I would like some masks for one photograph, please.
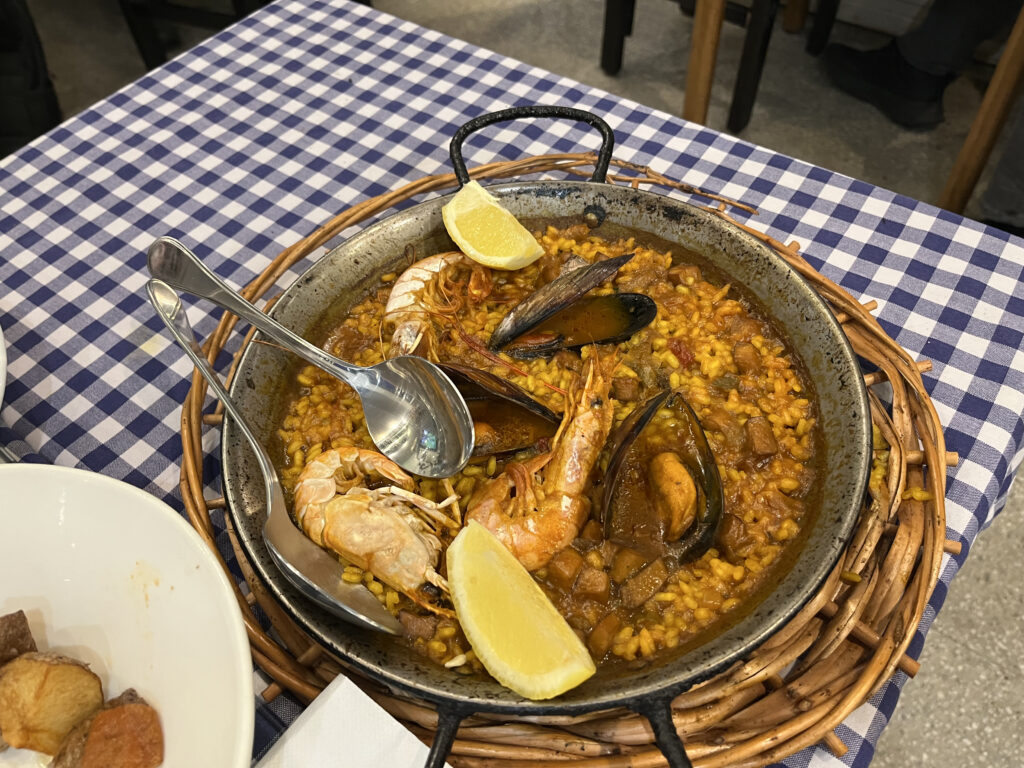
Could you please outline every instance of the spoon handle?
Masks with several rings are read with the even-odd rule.
[[[214,396],[222,402],[225,409],[238,426],[252,446],[257,460],[272,487],[276,482],[276,474],[266,452],[236,408],[223,385],[196,341],[194,334],[177,295],[156,279],[151,279],[147,285],[150,301],[178,344],[187,355],[206,381]]]
[[[199,347],[178,296],[168,285],[157,279],[151,279],[146,286],[150,301],[178,344],[186,353],[250,444],[262,474],[266,491],[267,515],[263,530],[264,540],[275,564],[288,581],[304,595],[313,600],[336,616],[356,625],[391,634],[400,634],[401,625],[366,588],[343,582],[340,562],[297,530],[288,513],[279,479],[268,454],[244,419]]]
[[[275,321],[246,300],[218,277],[193,253],[176,239],[165,236],[156,240],[148,249],[147,262],[151,275],[180,290],[208,300],[239,317],[257,329],[269,338],[294,352],[310,363],[327,371],[351,384],[361,372],[356,366],[349,365],[328,354]]]

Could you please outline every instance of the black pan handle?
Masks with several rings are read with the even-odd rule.
[[[638,701],[634,706],[636,711],[648,719],[652,727],[655,738],[655,743],[666,759],[670,768],[692,768],[692,764],[686,754],[683,742],[679,736],[672,718],[671,697],[644,700]]]
[[[462,146],[468,135],[491,124],[522,118],[549,118],[570,119],[585,123],[599,130],[602,136],[602,145],[590,181],[605,182],[614,144],[614,133],[605,121],[595,114],[575,108],[552,105],[526,105],[484,114],[468,121],[457,130],[450,143],[450,155],[455,174],[461,187],[471,180],[462,153]]]
[[[450,708],[438,703],[438,723],[435,735],[424,768],[443,768],[451,750],[456,734],[461,722],[467,713],[455,708]]]
[[[672,705],[673,696],[661,696],[656,698],[641,698],[631,705],[637,712],[648,719],[654,733],[656,745],[665,757],[670,768],[692,768],[692,764],[687,756],[683,742],[675,727],[672,716]],[[438,725],[425,764],[425,768],[443,768],[449,755],[461,722],[470,712],[455,706],[449,706],[437,703]]]

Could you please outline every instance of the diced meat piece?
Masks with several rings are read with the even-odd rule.
[[[718,432],[724,432],[732,427],[733,421],[733,416],[723,408],[713,408],[708,413],[708,415],[700,419],[700,426],[706,429],[712,429]]]
[[[602,617],[607,609],[605,605],[592,601],[584,601],[581,605],[581,610],[588,622],[580,638],[584,643],[586,639],[586,634],[591,628],[595,626]]]
[[[545,254],[539,259],[541,282],[545,284],[549,283],[559,276],[563,262],[562,254]]]
[[[668,381],[668,375],[663,372],[661,367],[652,365],[650,357],[649,349],[643,355],[635,354],[630,356],[626,361],[637,373],[642,384],[646,388],[666,388]]]
[[[748,342],[738,342],[733,349],[733,358],[740,372],[744,374],[755,374],[759,372],[761,368],[761,362],[760,355],[756,348]]]
[[[586,239],[591,236],[591,227],[584,223],[579,223],[568,226],[562,230],[561,235],[566,238],[574,240],[578,242]]]
[[[0,617],[0,666],[22,654],[36,651],[37,649],[24,611],[20,610]]]
[[[733,389],[738,389],[740,383],[738,378],[732,374],[727,373],[712,381],[710,385],[721,392],[726,395]]]
[[[729,320],[729,332],[739,341],[749,341],[752,337],[761,333],[761,326],[757,320],[749,316],[735,315]]]
[[[584,526],[580,534],[580,538],[591,541],[603,541],[603,526],[597,520],[589,520]]]
[[[342,325],[329,341],[327,347],[332,350],[335,355],[343,360],[351,361],[359,351],[366,347],[366,337],[355,328],[348,325]]]
[[[732,513],[727,512],[723,516],[721,524],[717,534],[717,544],[728,561],[734,564],[740,564],[752,553],[758,540],[749,533],[746,526],[740,517]]]
[[[700,268],[695,265],[680,264],[672,267],[668,271],[668,275],[671,282],[676,285],[690,285],[702,280],[702,274]]]
[[[742,447],[745,442],[745,434],[734,414],[722,407],[717,406],[710,409],[709,413],[700,419],[701,424],[704,429],[722,433],[727,443],[734,448]]]
[[[610,540],[605,540],[599,549],[604,563],[612,563],[616,555],[620,548],[620,545]]]
[[[750,452],[759,457],[773,456],[778,450],[778,445],[770,421],[764,417],[752,417],[745,423],[745,430],[747,434],[747,441]]]
[[[623,604],[628,608],[635,608],[641,605],[655,595],[661,588],[668,576],[668,571],[661,558],[658,558],[643,569],[624,584],[620,592]]]
[[[652,286],[660,282],[666,282],[668,278],[668,270],[655,260],[649,259],[638,261],[644,259],[643,254],[638,254],[632,262],[619,271],[614,280],[616,286],[620,292],[649,294]]]
[[[581,611],[582,606],[571,604],[570,610],[565,617],[567,622],[574,631],[578,634],[585,633],[587,629],[593,625],[589,618]]]
[[[610,572],[611,578],[617,583],[621,583],[625,581],[643,567],[647,563],[647,558],[638,551],[624,547],[617,552],[613,560]]]
[[[547,566],[548,576],[548,581],[563,592],[569,593],[584,563],[584,558],[573,547],[568,547],[554,555]]]
[[[639,379],[628,376],[619,376],[613,378],[611,388],[613,398],[622,402],[633,402],[637,400],[639,393]]]
[[[433,638],[437,630],[438,617],[434,615],[420,615],[407,611],[400,611],[398,616],[399,620],[402,625],[406,635],[411,638],[420,638],[428,640]]]
[[[581,357],[576,353],[570,350],[562,349],[554,354],[551,361],[561,369],[567,369],[578,373],[582,370],[583,364]]]
[[[762,385],[766,382],[763,378],[751,376],[740,377],[740,382],[737,390],[740,396],[750,402],[756,402],[757,398],[763,393]]]
[[[586,641],[588,649],[593,657],[598,660],[604,657],[610,648],[615,636],[621,627],[621,620],[613,610],[594,626]]]
[[[610,594],[610,580],[608,575],[604,570],[587,565],[579,572],[573,591],[574,597],[583,600],[591,600],[604,603],[608,601]]]
[[[770,490],[765,495],[769,508],[781,519],[790,518],[797,521],[802,516],[804,509],[804,503],[799,499],[791,497],[777,490]]]

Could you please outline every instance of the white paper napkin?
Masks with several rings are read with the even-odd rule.
[[[343,766],[347,768],[371,768],[394,767],[423,768],[430,749],[385,710],[344,676],[339,675],[310,705],[283,734],[258,764],[256,768],[306,768],[310,766]]]

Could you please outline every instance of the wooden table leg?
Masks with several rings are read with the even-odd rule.
[[[939,206],[953,212],[962,213],[987,162],[1012,103],[1013,98],[1024,75],[1024,9],[1017,19],[973,123],[951,171],[939,202]],[[1024,151],[1018,147],[1014,151]]]
[[[695,9],[684,97],[683,114],[684,119],[703,124],[706,122],[718,46],[725,10],[725,0],[697,0]]]

